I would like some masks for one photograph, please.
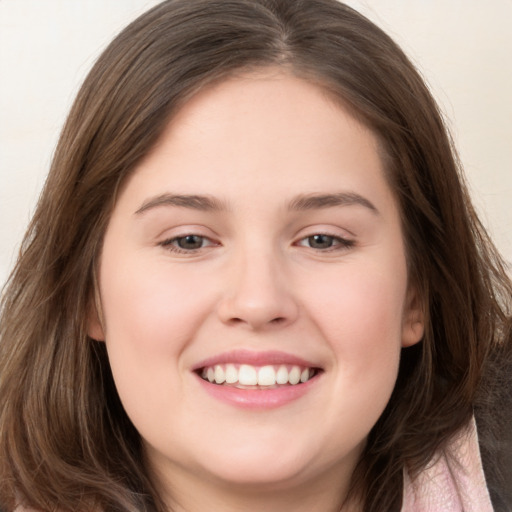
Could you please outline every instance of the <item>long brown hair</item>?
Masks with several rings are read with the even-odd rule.
[[[488,376],[499,376],[496,365],[506,366],[512,350],[511,315],[512,287],[499,257],[472,208],[447,131],[431,95],[413,65],[389,37],[357,12],[334,0],[169,0],[149,11],[126,28],[103,53],[84,83],[65,124],[42,195],[3,297],[0,335],[0,505],[11,511],[17,499],[40,510],[161,511],[165,510],[146,472],[140,437],[120,405],[103,345],[86,336],[86,322],[95,295],[95,271],[103,236],[120,186],[154,145],[174,112],[199,89],[244,69],[278,65],[321,86],[340,99],[379,136],[389,180],[401,209],[411,279],[421,292],[427,321],[423,343],[403,350],[398,380],[389,405],[370,434],[365,451],[353,477],[352,492],[363,499],[365,512],[399,509],[404,467],[414,475],[470,418],[479,403],[483,417],[494,384]]]

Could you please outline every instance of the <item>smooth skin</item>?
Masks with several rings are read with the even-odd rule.
[[[421,340],[424,328],[420,302],[408,280],[404,242],[397,202],[386,179],[375,135],[316,85],[274,68],[239,76],[203,90],[186,103],[168,125],[164,135],[123,187],[108,226],[100,261],[99,283],[103,323],[91,317],[89,334],[106,345],[115,381],[124,408],[142,437],[153,476],[172,511],[338,511],[342,508],[351,476],[369,432],[385,408],[395,384],[401,349]],[[322,369],[306,394],[280,407],[256,410],[243,408],[212,398],[192,368],[205,359],[240,348],[258,353],[277,350],[306,359]]]

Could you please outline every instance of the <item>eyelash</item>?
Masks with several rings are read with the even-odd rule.
[[[295,245],[312,249],[319,252],[330,252],[346,250],[350,249],[355,245],[355,241],[332,235],[325,233],[315,233],[299,240]],[[167,239],[159,243],[160,246],[169,251],[180,254],[194,254],[202,249],[213,246],[218,245],[205,236],[190,233],[182,236]],[[318,248],[304,245],[303,242],[307,241],[310,245],[316,237],[326,237],[331,244],[329,247]],[[200,247],[187,249],[179,246],[179,242],[189,238],[200,239],[201,245]],[[204,242],[209,242],[204,246]]]

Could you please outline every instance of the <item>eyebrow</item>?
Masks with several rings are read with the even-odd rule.
[[[170,194],[166,193],[149,199],[143,203],[141,207],[134,214],[141,214],[151,209],[162,206],[171,206],[187,208],[202,211],[216,211],[227,210],[226,205],[214,197],[201,195],[192,195]]]
[[[325,194],[315,194],[301,195],[293,199],[289,204],[288,208],[291,210],[300,211],[329,208],[339,206],[344,206],[359,205],[368,209],[373,213],[378,215],[379,211],[373,203],[364,197],[356,193],[348,192],[339,192],[341,193]]]
[[[375,214],[379,214],[378,210],[373,203],[364,197],[356,193],[348,192],[341,192],[330,194],[314,194],[300,195],[291,200],[288,204],[288,210],[297,211],[302,211],[331,208],[332,207],[358,205],[365,207]],[[170,206],[179,207],[202,211],[224,211],[228,209],[226,204],[214,197],[205,195],[192,195],[174,194],[166,193],[146,200],[142,205],[135,213],[137,215],[144,213],[149,210],[163,206]]]

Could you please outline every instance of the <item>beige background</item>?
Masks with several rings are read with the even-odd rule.
[[[492,0],[488,2],[477,0],[352,0],[347,2],[368,16],[397,40],[423,73],[441,105],[460,151],[475,203],[498,246],[508,261],[512,262],[512,65],[512,0]],[[0,0],[0,284],[4,282],[14,261],[17,249],[44,180],[62,123],[81,82],[100,51],[123,26],[158,1],[152,0]]]

